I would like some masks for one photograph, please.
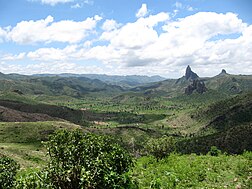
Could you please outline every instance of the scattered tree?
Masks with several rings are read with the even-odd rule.
[[[128,172],[133,165],[132,157],[123,149],[118,145],[112,142],[111,138],[86,133],[84,134],[79,131],[69,132],[71,131],[62,130],[51,136],[49,140],[46,144],[50,161],[48,170],[52,183],[56,188],[67,189],[76,189],[80,188],[97,189],[108,188],[106,189],[115,188],[130,188],[130,180],[126,173]]]
[[[148,141],[145,148],[147,152],[148,153],[154,156],[157,160],[157,161],[167,156],[172,152],[175,150],[175,141],[172,137],[164,136],[162,137],[157,139],[153,139],[153,138]]]
[[[14,160],[10,158],[0,154],[0,188],[3,189],[8,189],[12,188],[15,182],[17,170],[18,170],[20,166]]]

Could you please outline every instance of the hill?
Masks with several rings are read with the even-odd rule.
[[[201,129],[190,138],[181,141],[178,144],[179,151],[186,153],[206,153],[210,150],[211,146],[216,146],[223,151],[230,153],[241,153],[245,150],[252,151],[252,142],[251,138],[252,134],[252,93],[248,93],[246,94],[240,95],[217,102],[216,102],[211,105],[203,107],[199,109],[195,112],[191,114],[191,117],[201,123]]]
[[[128,75],[124,76],[116,75],[94,74],[72,74],[64,73],[62,74],[38,74],[33,76],[44,77],[54,77],[59,76],[57,77],[76,78],[83,77],[91,79],[97,79],[108,84],[116,85],[120,86],[124,88],[129,88],[148,83],[158,82],[166,79],[157,75],[156,76],[152,76],[132,75]]]
[[[8,91],[12,91],[20,94],[39,95],[52,95],[50,96],[58,95],[65,95],[69,96],[78,97],[92,93],[93,94],[97,93],[101,93],[104,95],[108,95],[121,92],[124,90],[121,87],[113,85],[107,84],[97,79],[91,79],[83,77],[78,77],[74,78],[66,77],[68,78],[54,76],[52,77],[42,77],[26,76],[14,74],[1,74],[0,79],[0,90],[5,92]]]
[[[233,95],[241,93],[246,92],[252,91],[252,75],[235,75],[229,74],[224,70],[216,76],[207,78],[202,78],[192,71],[188,65],[184,76],[178,79],[169,79],[162,81],[154,83],[144,85],[133,88],[132,91],[138,92],[146,94],[161,95],[166,96],[175,97],[183,95],[190,86],[195,88],[197,92],[203,93],[207,93],[210,91],[215,91],[222,95]],[[201,92],[201,89],[197,88],[200,85],[204,85],[202,87],[206,88]]]

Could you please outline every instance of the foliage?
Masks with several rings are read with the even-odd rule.
[[[195,137],[178,141],[176,146],[178,152],[190,154],[188,153],[194,153],[201,154],[199,153],[207,154],[212,146],[215,146],[223,152],[226,152],[232,154],[239,154],[243,153],[244,150],[252,151],[252,142],[251,138],[252,132],[252,124],[247,124],[249,125],[244,125],[231,128],[225,131],[220,132],[211,134],[206,136],[199,136],[201,137],[195,136]]]
[[[152,138],[148,141],[145,147],[145,148],[147,152],[148,153],[152,155],[158,160],[159,160],[167,156],[172,152],[175,150],[175,140],[171,137],[164,136],[156,139]]]
[[[217,156],[221,154],[221,150],[219,150],[216,146],[212,146],[209,152],[207,153],[212,156]]]
[[[104,136],[99,136],[92,134],[84,134],[79,131],[70,132],[65,130],[62,130],[51,136],[49,141],[46,144],[50,161],[48,169],[51,180],[53,184],[56,188],[78,189],[79,188],[120,188],[122,187],[127,188],[131,183],[129,178],[125,175],[133,165],[133,161],[130,155],[118,145],[113,143],[112,140]]]
[[[51,181],[49,175],[47,171],[34,171],[30,173],[25,175],[24,177],[21,177],[16,181],[15,186],[16,189],[39,189],[41,188],[52,189],[54,188],[52,184],[49,182]]]
[[[18,168],[19,170],[19,165],[13,160],[10,158],[0,154],[0,188],[7,189],[12,188],[14,184],[15,179]]]
[[[239,185],[243,188],[247,189],[251,188],[252,184],[251,180],[252,166],[251,162],[252,152],[246,152],[242,155],[235,155],[237,156],[221,154],[219,156],[201,155],[189,154],[191,155],[181,155],[172,153],[167,157],[157,162],[153,156],[146,156],[139,159],[132,173],[133,176],[138,180],[139,188],[144,189],[152,188],[161,189],[172,188],[170,189],[175,189],[196,188],[194,189],[211,188],[215,189],[224,188],[234,188]]]

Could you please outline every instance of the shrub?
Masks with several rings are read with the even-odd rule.
[[[171,137],[164,136],[162,137],[157,139],[153,139],[153,138],[148,141],[145,147],[145,148],[147,152],[148,153],[154,156],[157,160],[157,161],[167,156],[172,152],[175,150],[175,140]]]
[[[39,189],[41,188],[52,189],[54,188],[52,184],[51,185],[50,181],[51,183],[48,172],[46,171],[39,171],[37,172],[35,171],[30,173],[26,175],[24,176],[26,177],[22,177],[17,180],[15,186],[16,189]]]
[[[0,188],[8,189],[13,187],[16,177],[17,170],[19,169],[19,164],[17,164],[14,160],[10,158],[0,154]]]
[[[48,169],[52,184],[57,188],[65,189],[92,188],[100,189],[105,188],[109,189],[112,188],[128,188],[132,183],[125,173],[127,173],[133,165],[133,161],[130,155],[118,145],[112,142],[110,138],[103,136],[99,136],[92,134],[84,134],[79,131],[69,131],[63,130],[58,132],[54,135],[50,136],[49,140],[46,144],[50,161]]]
[[[208,153],[209,155],[214,156],[219,156],[221,154],[221,150],[220,150],[215,146],[211,146],[211,148],[209,152]]]

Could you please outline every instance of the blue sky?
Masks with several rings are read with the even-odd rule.
[[[230,73],[237,74],[252,74],[252,14],[250,10],[252,6],[252,1],[248,0],[137,0],[130,1],[120,0],[11,0],[0,0],[0,72],[7,73],[33,74],[40,73],[92,73],[116,75],[159,75],[169,78],[176,78],[182,76],[187,65],[191,66],[200,76],[212,76],[217,74],[224,68]]]

